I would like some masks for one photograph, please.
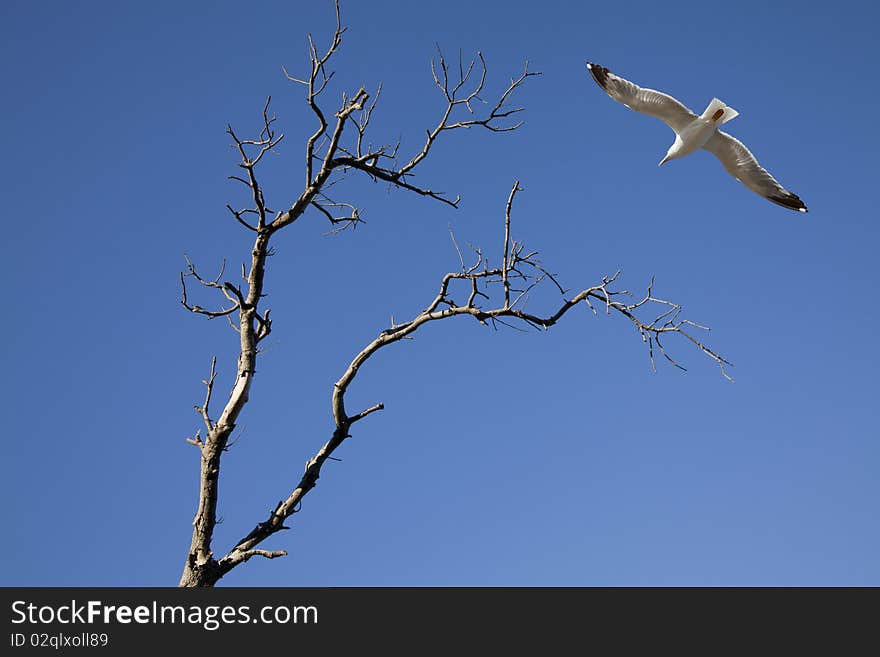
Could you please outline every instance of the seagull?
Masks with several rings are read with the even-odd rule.
[[[744,144],[717,127],[736,117],[740,113],[715,97],[699,117],[672,96],[652,89],[642,88],[627,80],[614,74],[608,68],[587,61],[586,66],[599,86],[612,98],[635,111],[657,117],[666,123],[676,134],[675,140],[658,166],[670,160],[685,156],[702,148],[714,154],[730,174],[754,192],[783,207],[806,213],[808,208],[798,196],[785,188],[767,171],[760,164]]]

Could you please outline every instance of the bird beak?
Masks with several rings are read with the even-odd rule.
[[[658,167],[663,165],[664,163],[668,161],[669,157],[667,154],[658,164]]]

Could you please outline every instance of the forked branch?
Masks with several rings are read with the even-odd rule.
[[[355,150],[333,159],[334,165],[363,171],[373,178],[457,207],[461,197],[449,199],[443,193],[418,186],[408,181],[414,170],[429,154],[442,132],[479,127],[495,132],[507,132],[515,130],[522,125],[522,120],[509,125],[504,120],[522,111],[523,107],[508,107],[510,96],[530,77],[541,75],[540,72],[529,71],[527,61],[521,74],[513,79],[488,112],[480,118],[473,105],[477,103],[486,104],[480,97],[485,85],[488,68],[481,52],[477,53],[480,71],[475,82],[468,86],[477,60],[472,60],[465,68],[459,52],[458,78],[451,78],[446,60],[438,47],[438,60],[432,60],[431,67],[434,82],[444,96],[445,106],[440,118],[433,128],[426,130],[426,137],[422,148],[401,165],[396,165],[400,143],[392,147],[363,148],[363,139],[374,105],[370,106],[357,123],[358,137]],[[466,118],[455,118],[454,114],[460,109],[467,110]]]
[[[277,230],[297,220],[308,207],[315,207],[334,227],[334,232],[362,222],[361,213],[353,204],[331,201],[326,197],[326,188],[334,172],[359,171],[378,181],[457,207],[461,197],[450,198],[443,192],[415,184],[411,179],[418,165],[426,159],[442,132],[479,127],[495,132],[510,132],[520,127],[523,121],[506,121],[524,109],[509,106],[512,95],[529,78],[541,73],[529,71],[527,61],[522,73],[516,77],[491,105],[481,98],[487,78],[487,65],[481,53],[465,67],[459,52],[457,76],[451,74],[446,60],[438,46],[438,57],[430,63],[434,82],[443,95],[444,105],[438,121],[428,130],[422,147],[400,164],[400,143],[376,145],[368,141],[367,132],[382,89],[380,84],[371,102],[369,93],[362,87],[352,96],[344,94],[340,107],[332,114],[323,108],[319,101],[333,76],[328,64],[341,46],[344,32],[337,1],[335,31],[326,50],[320,52],[309,35],[310,70],[308,76],[296,77],[283,68],[287,80],[306,87],[306,101],[318,123],[306,143],[306,185],[304,191],[288,211],[279,213],[272,223],[272,229]],[[348,207],[352,211],[342,216],[333,208]],[[350,125],[355,132],[349,139],[345,139],[345,128]],[[478,112],[477,103],[490,107],[487,112]]]
[[[501,267],[491,268],[481,250],[475,248],[475,263],[442,277],[438,293],[424,310],[407,322],[394,324],[383,331],[356,355],[333,388],[331,404],[335,425],[330,438],[306,464],[304,473],[291,494],[275,506],[267,519],[259,524],[219,561],[220,572],[225,573],[243,561],[245,555],[274,533],[287,528],[283,523],[299,509],[303,498],[317,483],[323,465],[349,436],[352,425],[384,407],[381,402],[351,415],[345,408],[345,395],[360,370],[378,351],[413,334],[424,325],[457,316],[470,316],[484,325],[518,323],[526,327],[548,330],[577,306],[584,304],[596,315],[596,306],[604,306],[607,314],[615,313],[630,321],[648,347],[650,363],[654,367],[654,346],[675,366],[681,368],[666,352],[661,342],[663,335],[677,334],[694,344],[700,351],[719,365],[722,375],[731,380],[724,367],[732,364],[687,331],[691,328],[709,330],[703,326],[681,317],[682,306],[654,296],[652,279],[645,295],[636,301],[624,301],[632,296],[627,290],[614,290],[619,271],[567,298],[561,286],[537,259],[537,251],[527,252],[521,243],[510,240],[511,210],[515,196],[522,189],[517,180],[512,189],[505,209],[504,246],[500,257]],[[524,309],[527,293],[543,281],[551,281],[564,297],[562,301],[552,312],[537,314]],[[452,286],[459,283],[468,297],[462,305],[454,301]],[[492,301],[492,291],[499,283],[502,289],[498,305],[484,308],[481,301]],[[649,321],[640,316],[650,308],[659,308],[659,315]],[[511,291],[518,291],[518,296],[511,302]]]

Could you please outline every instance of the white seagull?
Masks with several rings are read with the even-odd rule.
[[[606,68],[594,63],[587,62],[586,66],[599,86],[612,98],[635,111],[657,117],[666,123],[676,134],[675,140],[658,166],[670,160],[682,157],[703,148],[714,154],[721,162],[727,171],[752,191],[783,207],[806,213],[808,208],[797,195],[786,189],[767,171],[762,167],[744,144],[732,136],[718,129],[718,126],[736,117],[739,113],[714,97],[704,112],[698,116],[676,99],[662,92],[640,87],[629,81],[614,74]]]

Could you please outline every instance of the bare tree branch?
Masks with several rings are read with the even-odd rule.
[[[510,307],[510,286],[508,278],[511,268],[509,265],[510,245],[510,213],[514,198],[517,192],[520,191],[519,181],[516,181],[513,186],[509,195],[505,210],[505,220],[504,245],[502,263],[502,278],[504,290],[504,303],[505,307]]]
[[[218,280],[222,278],[225,267],[225,260],[216,279],[208,280],[201,277],[190,260],[186,256],[187,273],[180,272],[180,278],[182,291],[181,304],[188,310],[194,313],[203,315],[210,319],[229,315],[239,309],[240,293],[229,283],[220,284]],[[234,304],[230,307],[212,311],[204,308],[199,305],[189,303],[185,278],[193,278],[204,287],[219,290],[227,300]]]
[[[521,121],[511,125],[503,125],[499,121],[522,111],[521,107],[507,109],[506,104],[513,92],[529,78],[542,73],[529,71],[527,62],[521,75],[513,80],[486,116],[479,118],[452,120],[452,113],[461,106],[472,116],[476,113],[471,104],[478,99],[485,85],[487,69],[482,53],[477,53],[480,64],[479,80],[468,91],[462,91],[466,86],[476,63],[474,59],[464,68],[459,55],[459,74],[457,80],[450,79],[446,61],[438,46],[438,59],[430,64],[435,83],[444,95],[446,105],[440,119],[433,129],[427,130],[424,146],[400,167],[389,167],[378,164],[385,159],[396,159],[398,147],[395,146],[390,156],[386,147],[362,151],[362,140],[373,108],[372,105],[360,124],[356,155],[349,154],[334,158],[334,165],[363,171],[375,179],[390,183],[404,189],[457,207],[461,197],[450,200],[443,193],[411,184],[407,179],[418,165],[427,157],[442,132],[473,127],[481,127],[494,132],[507,132],[515,130],[522,125]],[[437,73],[438,66],[441,72]]]
[[[213,387],[214,380],[216,376],[216,356],[212,357],[211,368],[209,378],[202,382],[206,387],[206,394],[204,402],[202,406],[195,406],[195,410],[200,413],[203,418],[207,431],[210,432],[214,426],[209,414],[209,409]]]
[[[306,146],[306,187],[313,183],[313,163],[316,142],[325,135],[328,125],[322,110],[317,103],[317,99],[322,93],[333,76],[333,72],[327,73],[325,66],[342,43],[342,36],[346,29],[342,25],[339,1],[335,0],[336,26],[330,45],[323,55],[319,56],[311,34],[308,35],[311,69],[308,79],[302,80],[291,76],[286,69],[282,68],[288,80],[307,86],[307,102],[318,120],[318,129],[308,138]]]
[[[253,226],[243,219],[242,215],[248,212],[248,210],[238,211],[234,210],[228,203],[226,207],[238,222],[248,229],[255,232],[259,231],[258,227]],[[241,181],[241,178],[231,177],[237,180]]]
[[[402,165],[397,167],[399,144],[376,146],[365,143],[365,137],[382,89],[380,84],[371,103],[367,103],[371,96],[362,86],[351,98],[344,94],[340,107],[333,115],[336,120],[333,127],[317,101],[334,74],[326,68],[341,44],[345,30],[342,26],[337,2],[337,25],[329,46],[323,54],[319,54],[313,40],[309,36],[310,72],[306,78],[297,78],[283,69],[288,80],[305,86],[307,101],[319,124],[306,143],[306,188],[288,211],[280,213],[271,224],[272,230],[277,230],[297,220],[308,207],[314,207],[334,225],[344,224],[342,228],[359,223],[361,214],[351,203],[352,212],[347,222],[338,218],[317,196],[327,187],[334,172],[359,171],[378,181],[457,207],[461,197],[449,198],[442,192],[414,184],[410,179],[415,169],[428,155],[440,135],[446,131],[479,127],[495,132],[507,132],[517,129],[523,123],[505,124],[504,120],[521,111],[521,107],[509,108],[507,104],[512,94],[529,78],[541,74],[528,70],[527,62],[521,75],[513,80],[484,117],[477,117],[473,104],[477,101],[484,103],[479,96],[485,85],[488,70],[483,56],[479,52],[480,71],[479,80],[466,89],[476,62],[472,60],[466,69],[459,60],[459,74],[456,80],[450,78],[444,56],[438,49],[438,62],[431,61],[435,83],[442,92],[446,102],[440,119],[433,128],[426,131],[426,139],[421,149]],[[342,144],[346,124],[352,124],[356,132],[352,146]],[[473,118],[452,119],[452,114],[461,107]],[[436,74],[437,65],[442,71],[442,79]]]
[[[241,158],[241,162],[238,166],[248,172],[248,180],[233,176],[229,177],[240,182],[250,188],[255,208],[243,212],[250,212],[257,215],[258,223],[256,228],[241,219],[241,213],[236,213],[228,204],[227,206],[238,221],[250,229],[256,231],[265,227],[267,222],[267,215],[270,211],[267,207],[263,191],[256,178],[255,169],[265,154],[275,148],[283,139],[284,135],[277,135],[271,125],[277,120],[275,116],[269,117],[268,113],[271,97],[268,97],[263,110],[263,128],[258,139],[244,140],[238,138],[231,126],[227,126],[227,132],[233,139]]]
[[[665,334],[679,334],[691,342],[720,366],[722,374],[732,382],[725,369],[729,362],[684,330],[685,326],[705,328],[689,320],[680,319],[681,306],[653,296],[653,278],[649,284],[646,293],[639,301],[628,303],[618,299],[631,295],[626,291],[611,288],[621,272],[603,278],[600,282],[563,301],[553,312],[541,315],[524,311],[509,300],[509,278],[517,278],[538,283],[550,277],[535,259],[537,252],[524,253],[524,247],[516,242],[510,243],[511,209],[516,193],[522,191],[518,180],[512,187],[505,209],[505,237],[500,268],[488,268],[480,250],[476,250],[477,262],[462,271],[448,273],[442,278],[439,291],[426,308],[411,320],[384,330],[357,354],[333,388],[331,403],[335,426],[330,438],[306,464],[304,474],[291,494],[271,511],[268,519],[260,523],[219,561],[220,572],[225,573],[242,561],[242,556],[276,532],[287,528],[283,522],[298,510],[303,498],[317,483],[323,465],[350,435],[349,430],[354,423],[383,408],[382,402],[351,416],[345,409],[345,395],[361,368],[381,349],[410,336],[425,324],[458,316],[471,316],[482,324],[495,323],[517,328],[511,321],[547,331],[557,323],[572,309],[582,303],[596,312],[589,299],[604,303],[608,314],[614,312],[632,322],[644,342],[648,345],[650,363],[654,367],[653,344],[675,366],[681,368],[666,352],[660,340]],[[489,299],[488,288],[500,282],[503,288],[502,299],[495,308],[484,308],[477,304],[477,298]],[[471,290],[465,305],[458,305],[451,297],[450,286],[457,281],[467,281]],[[665,309],[655,320],[647,321],[637,316],[640,311],[658,306]],[[479,292],[480,285],[487,291]]]
[[[349,228],[356,228],[358,223],[365,223],[360,216],[360,210],[354,205],[350,203],[336,202],[323,194],[319,194],[321,201],[312,201],[312,205],[322,213],[334,227],[329,233],[333,234]],[[330,210],[346,210],[341,214],[336,214]]]

